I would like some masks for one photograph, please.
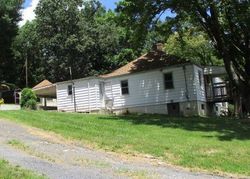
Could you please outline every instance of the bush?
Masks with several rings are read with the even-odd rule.
[[[21,95],[21,108],[24,109],[29,109],[33,110],[37,109],[37,99],[36,94],[31,90],[33,89],[26,88],[22,90]]]
[[[25,107],[32,110],[36,110],[37,108],[37,101],[33,99],[31,99],[27,101],[27,107]]]

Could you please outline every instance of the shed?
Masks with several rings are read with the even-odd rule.
[[[49,108],[53,108],[53,109],[57,106],[56,97],[57,99],[56,90],[56,85],[47,80],[44,80],[38,84],[34,87],[33,86],[33,90],[37,96],[37,97],[41,99],[41,102],[42,108],[48,109]]]

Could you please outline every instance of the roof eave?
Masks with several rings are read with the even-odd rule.
[[[68,83],[72,83],[85,80],[98,79],[103,79],[99,76],[92,76],[90,77],[82,78],[71,80],[59,82],[55,83],[55,85],[59,85]]]
[[[129,73],[118,75],[107,77],[101,76],[102,79],[109,79],[119,77],[125,76],[132,75],[140,73],[144,73],[150,71],[155,71],[168,68],[173,68],[182,66],[195,65],[197,65],[191,62],[187,62],[187,63],[178,64],[169,66],[161,67],[162,68],[157,68],[149,70],[147,70],[136,72]]]
[[[33,91],[36,91],[48,88],[55,87],[56,85],[57,84],[53,84],[49,85],[37,88],[32,88]]]

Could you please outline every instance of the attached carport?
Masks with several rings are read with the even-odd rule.
[[[33,91],[34,91],[38,98],[40,98],[40,107],[44,109],[55,109],[57,108],[57,104],[56,99],[57,99],[56,92],[56,85],[47,80],[45,80],[43,81],[34,87],[33,86]]]

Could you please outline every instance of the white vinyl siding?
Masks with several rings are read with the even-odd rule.
[[[103,79],[98,78],[94,79],[83,79],[74,81],[75,85],[76,108],[77,112],[86,112],[97,111],[108,107],[108,109],[120,109],[133,108],[145,106],[160,105],[164,106],[168,103],[179,103],[189,101],[205,101],[205,91],[204,82],[200,86],[199,81],[199,70],[202,70],[202,80],[204,81],[203,76],[203,70],[195,65],[187,65],[184,70],[183,66],[173,67],[168,67],[150,71],[131,74],[122,76]],[[58,83],[57,85],[58,111],[74,112],[74,95],[68,96],[68,86],[73,84],[69,82],[64,83]],[[169,73],[173,74],[172,75],[174,89],[165,89],[165,82],[164,75]],[[129,95],[122,95],[121,88],[121,81],[125,80],[128,80],[129,90]],[[100,85],[104,89],[101,96]]]
[[[194,81],[193,79],[194,88],[196,92],[197,96],[197,100],[200,101],[205,102],[206,100],[206,93],[205,89],[204,74],[203,69],[197,66],[194,66],[194,71],[193,69],[194,75]]]
[[[69,97],[67,93],[68,85],[74,85],[71,83],[57,84],[57,95],[58,101],[57,99],[58,105],[58,110],[60,111],[73,112],[74,110],[74,95],[76,99],[76,111],[79,112],[88,112],[92,111],[99,110],[101,106],[101,99],[99,88],[99,80],[93,79],[95,80],[88,80],[78,81],[74,82],[75,90],[75,95],[73,94]]]
[[[182,102],[187,101],[186,94],[186,88],[183,67],[171,68],[166,68],[163,70],[158,70],[141,73],[133,74],[122,77],[118,77],[110,79],[112,86],[113,104],[113,108],[120,108],[159,104],[178,102]],[[186,67],[187,84],[190,100],[196,100],[197,98],[193,86],[193,64]],[[165,89],[164,80],[164,73],[172,73],[174,88],[172,89]],[[127,79],[130,87],[129,90],[129,95],[121,95],[121,86],[120,82]]]

